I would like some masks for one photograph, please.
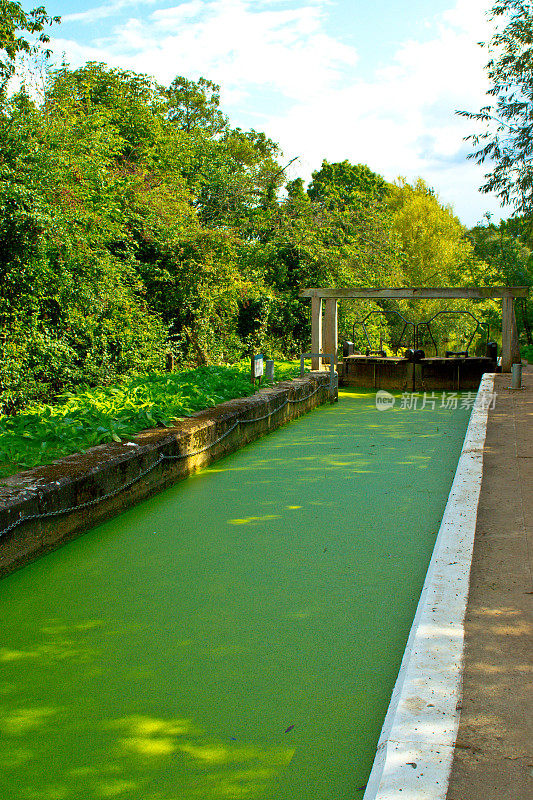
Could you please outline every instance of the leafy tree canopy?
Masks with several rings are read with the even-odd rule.
[[[49,38],[45,32],[46,27],[55,22],[60,22],[60,17],[50,17],[42,5],[28,12],[24,11],[20,3],[16,0],[0,0],[0,93],[4,94],[8,80],[15,72],[15,61],[18,54],[35,52],[40,45],[48,43]],[[47,55],[50,51],[45,51]]]
[[[480,122],[484,130],[467,137],[477,149],[470,157],[480,164],[487,162],[495,164],[493,169],[485,175],[486,181],[481,188],[482,193],[495,192],[503,204],[512,204],[517,212],[531,214],[533,208],[533,5],[523,0],[495,0],[489,16],[496,23],[497,27],[491,41],[485,44],[490,56],[486,69],[491,83],[490,94],[495,100],[476,113],[461,111],[457,113],[474,121]]]
[[[313,172],[311,183],[308,190],[309,197],[314,201],[327,202],[332,202],[346,205],[358,200],[382,200],[387,190],[386,183],[381,176],[373,172],[365,165],[354,165],[347,161],[332,163],[324,160],[320,170]]]
[[[520,285],[533,286],[533,244],[530,233],[531,227],[530,220],[520,217],[514,217],[509,220],[503,220],[497,225],[490,223],[490,217],[485,225],[478,225],[469,231],[469,237],[473,245],[475,254],[487,267],[487,273],[491,275],[494,283],[506,285]],[[523,330],[528,345],[533,345],[533,303],[531,296],[516,301],[519,327]]]
[[[287,182],[287,164],[277,144],[263,132],[233,128],[221,109],[219,86],[203,78],[196,82],[179,76],[166,88],[148,76],[90,61],[76,70],[66,66],[49,71],[42,100],[36,101],[24,90],[1,101],[0,126],[0,404],[11,413],[33,400],[47,400],[83,384],[104,385],[133,372],[161,367],[166,349],[171,349],[180,366],[235,361],[254,347],[277,356],[295,355],[309,346],[310,328],[307,304],[298,297],[302,288],[317,285],[341,286],[481,283],[501,270],[527,269],[532,236],[505,230],[505,259],[500,259],[492,231],[467,238],[461,224],[424,183],[389,185],[366,165],[324,161],[307,188],[300,177]],[[45,9],[25,15],[18,4],[2,1],[11,14],[3,30],[6,59],[31,48]],[[365,304],[340,306],[340,336],[351,338],[353,321],[365,313]]]
[[[402,251],[405,255],[402,268],[404,285],[427,286],[465,285],[473,282],[472,270],[473,264],[472,247],[466,236],[466,230],[449,207],[441,205],[433,190],[420,178],[413,186],[401,178],[389,189],[388,204],[393,211],[392,226],[400,239]]]
[[[180,129],[189,133],[198,130],[211,136],[219,134],[229,126],[227,118],[220,109],[220,87],[213,82],[202,77],[196,82],[179,75],[174,80],[167,91],[169,119]]]
[[[491,265],[495,283],[512,286],[521,285],[533,285],[533,276],[531,269],[533,259],[531,247],[524,240],[517,231],[516,218],[511,221],[502,221],[497,225],[490,223],[486,225],[478,225],[471,229],[468,235],[474,247],[476,255],[486,263]]]

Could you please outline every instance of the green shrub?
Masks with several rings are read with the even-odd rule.
[[[529,364],[533,364],[533,345],[527,345],[522,347],[520,351],[522,359],[527,360]]]
[[[34,329],[19,325],[11,325],[8,331],[4,331],[0,357],[0,414],[14,414],[31,404],[42,402],[53,402],[62,392],[75,390],[81,386],[107,385],[129,373],[162,368],[167,345],[164,326],[153,316],[138,313],[105,321],[97,327],[94,319],[79,316],[60,334],[45,328]]]
[[[167,426],[184,417],[204,408],[253,393],[248,361],[232,366],[205,366],[192,370],[170,373],[158,371],[126,377],[120,384],[64,393],[57,405],[37,404],[21,413],[0,417],[0,476],[6,476],[26,468],[48,463],[65,455],[107,442],[127,440],[142,430],[158,426]],[[284,380],[297,374],[299,368],[297,364],[285,362],[276,366],[276,381]],[[16,379],[22,381],[20,373]]]

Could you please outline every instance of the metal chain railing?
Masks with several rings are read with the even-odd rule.
[[[152,464],[129,481],[117,488],[101,496],[64,509],[25,516],[14,521],[0,532],[0,538],[23,523],[33,520],[48,518],[80,510],[87,507],[97,504],[102,501],[110,498],[124,491],[154,469],[160,463],[166,458],[161,454],[157,461]],[[37,497],[41,498],[40,493],[36,493]]]
[[[116,489],[98,497],[70,507],[48,512],[40,513],[21,517],[15,520],[0,532],[0,538],[25,522],[40,519],[45,519],[77,511],[97,504],[116,495],[129,488],[165,461],[181,460],[198,455],[213,447],[225,438],[241,424],[258,422],[267,419],[278,412],[288,404],[296,404],[308,400],[323,388],[328,388],[322,383],[312,392],[305,397],[293,399],[287,398],[280,406],[261,417],[250,419],[239,419],[220,436],[200,449],[182,454],[170,455],[161,454],[157,460],[133,478]],[[35,495],[40,499],[40,492]]]

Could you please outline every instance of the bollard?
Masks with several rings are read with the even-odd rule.
[[[272,382],[274,381],[274,361],[269,359],[265,360],[265,380]]]
[[[522,371],[522,363],[513,363],[511,369],[512,376],[511,385],[511,389],[521,389]]]

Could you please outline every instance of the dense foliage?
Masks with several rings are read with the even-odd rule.
[[[469,137],[477,149],[471,156],[479,163],[489,162],[493,168],[485,177],[486,182],[480,191],[497,193],[503,204],[512,204],[519,213],[528,214],[533,213],[533,166],[531,160],[531,153],[533,134],[533,5],[525,0],[495,0],[490,13],[491,18],[495,24],[495,33],[490,41],[484,44],[490,55],[486,68],[491,85],[489,93],[495,100],[476,113],[463,111],[458,113],[480,123],[481,131]]]
[[[21,469],[48,463],[57,458],[106,442],[127,440],[142,430],[159,426],[168,426],[197,411],[234,398],[246,396],[255,392],[250,380],[249,364],[234,366],[209,366],[175,373],[157,372],[147,375],[130,376],[118,386],[103,387],[64,394],[57,405],[42,404],[32,407],[17,415],[0,417],[0,476],[6,476]],[[290,379],[299,373],[299,364],[285,362],[276,364],[276,380]]]
[[[132,374],[161,370],[170,350],[180,368],[235,362],[257,347],[274,356],[292,357],[310,346],[309,308],[298,296],[308,286],[459,285],[530,279],[530,250],[522,231],[504,231],[511,243],[503,260],[490,243],[494,225],[476,228],[470,237],[454,215],[423,182],[389,184],[365,165],[323,162],[306,188],[301,178],[288,180],[286,163],[276,143],[260,131],[235,129],[220,108],[219,86],[203,78],[196,82],[179,76],[166,88],[149,77],[91,62],[74,71],[65,65],[46,73],[41,93],[36,95],[23,80],[15,94],[4,91],[22,53],[31,54],[46,37],[47,14],[42,7],[26,14],[17,2],[1,1],[0,48],[5,56],[0,69],[0,381],[0,411],[13,415],[29,404],[46,403],[81,386],[109,386]],[[376,305],[342,304],[339,335],[365,347],[361,329],[353,323]],[[440,332],[450,344],[460,344],[466,335],[462,321],[441,325]],[[374,337],[394,339],[395,324],[373,318],[368,327]],[[383,304],[383,309],[400,308],[419,319],[432,313],[435,307]],[[497,310],[485,303],[479,312],[490,318]],[[530,309],[525,307],[520,326],[530,325]]]
[[[12,413],[30,401],[46,401],[83,383],[106,384],[129,372],[161,368],[165,352],[171,348],[181,365],[235,361],[253,347],[264,346],[273,354],[293,355],[306,345],[309,335],[308,315],[298,296],[301,287],[315,283],[359,284],[382,283],[397,273],[401,256],[390,227],[390,213],[383,200],[384,182],[367,168],[342,165],[337,172],[325,163],[307,193],[299,181],[290,183],[286,198],[278,194],[285,180],[277,145],[260,132],[232,129],[218,106],[218,87],[204,79],[196,83],[178,77],[167,90],[145,76],[92,63],[74,71],[64,66],[50,74],[43,103],[33,103],[25,89],[2,102],[0,119],[0,321],[3,344],[0,363],[0,390],[4,411]]]
[[[21,54],[34,54],[50,41],[46,31],[49,25],[60,22],[60,18],[48,16],[45,8],[41,6],[26,13],[18,0],[0,0],[0,95],[4,95],[7,88],[8,82],[15,72],[17,56]],[[49,51],[45,49],[44,56],[48,55]]]

